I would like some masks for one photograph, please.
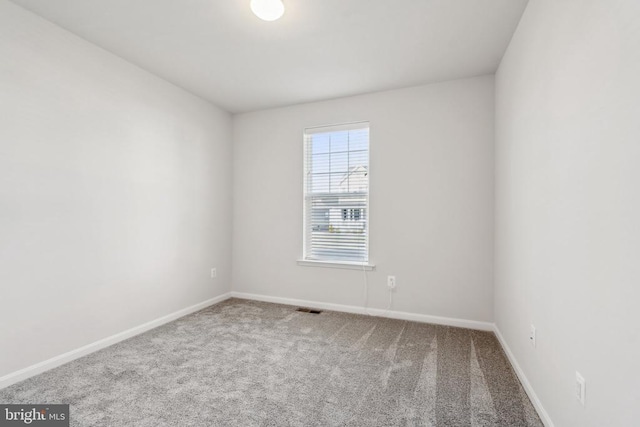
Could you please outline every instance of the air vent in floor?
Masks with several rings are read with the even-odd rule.
[[[295,311],[302,312],[313,314],[319,314],[323,311],[308,308],[300,307]]]

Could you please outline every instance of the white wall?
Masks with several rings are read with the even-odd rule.
[[[0,0],[0,376],[205,300],[230,290],[231,117],[221,110],[6,1]],[[208,278],[212,266],[219,267],[218,280]]]
[[[381,308],[387,306],[386,275],[396,274],[398,284],[393,310],[482,321],[493,321],[493,76],[488,76],[244,114],[234,116],[234,154],[233,291],[322,302],[361,306],[365,303],[363,271],[297,266],[296,261],[302,254],[303,128],[311,126],[367,120],[371,123],[370,151],[371,173],[370,220],[370,260],[378,266],[369,276],[371,306]]]
[[[497,325],[556,426],[637,426],[640,415],[637,366],[640,355],[640,224],[640,3],[636,0],[531,0],[496,76],[496,314]],[[587,379],[586,407],[581,407],[573,395],[576,369]],[[529,324],[537,326],[537,349],[528,344]]]

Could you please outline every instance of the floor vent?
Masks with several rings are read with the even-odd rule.
[[[323,311],[307,308],[301,307],[296,310],[296,311],[301,312],[313,314],[319,314]]]

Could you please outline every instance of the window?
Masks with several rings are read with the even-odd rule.
[[[342,209],[342,216],[344,221],[348,220],[352,220],[359,221],[361,216],[362,209]]]
[[[304,225],[304,261],[319,261],[363,264],[368,262],[368,209],[369,187],[369,123],[363,122],[355,124],[305,129],[304,138]]]

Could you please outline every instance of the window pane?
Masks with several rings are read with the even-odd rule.
[[[330,174],[310,174],[311,188],[310,192],[315,193],[324,193],[329,192],[329,180]]]
[[[330,176],[331,193],[336,193],[347,192],[349,191],[348,184],[348,177],[346,173],[339,173],[333,174],[333,172]]]
[[[369,144],[369,129],[363,129],[361,130],[355,130],[349,132],[349,150],[353,151],[360,150],[368,150]]]
[[[312,150],[311,154],[315,154],[328,153],[330,146],[330,141],[331,137],[330,134],[314,134],[312,137]]]
[[[358,151],[349,153],[349,169],[351,170],[357,167],[363,167],[368,168],[368,151]]]
[[[358,166],[353,168],[349,175],[348,186],[348,192],[366,192],[368,189],[368,172],[367,168],[362,166]]]
[[[330,154],[314,154],[312,156],[310,172],[313,173],[330,173]]]
[[[349,152],[344,152],[340,153],[332,153],[330,156],[330,173],[341,173],[346,174],[348,170],[349,156]]]
[[[331,140],[331,147],[330,151],[334,153],[337,152],[344,152],[348,151],[349,147],[348,148],[349,135],[350,131],[343,131],[339,132],[335,132],[329,133]]]

